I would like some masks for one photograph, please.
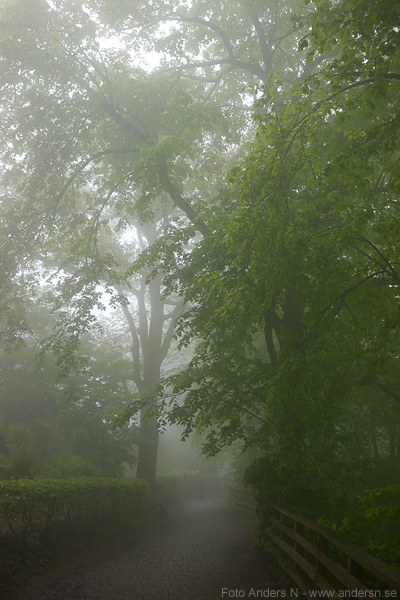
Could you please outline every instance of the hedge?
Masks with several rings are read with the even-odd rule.
[[[57,524],[74,524],[74,529],[81,522],[98,522],[102,520],[127,519],[135,516],[143,507],[143,502],[148,490],[146,482],[135,479],[127,479],[121,480],[95,477],[60,480],[48,479],[4,481],[0,482],[0,518],[8,527],[21,549],[26,547],[28,540]]]
[[[188,470],[174,470],[167,473],[158,475],[154,491],[158,497],[162,502],[171,503],[184,501],[192,498],[198,499],[205,495],[211,496],[220,494],[220,485],[216,475],[200,475],[200,481],[196,482],[196,472]]]
[[[193,471],[185,470],[176,470],[163,474],[157,475],[155,487],[155,492],[162,502],[181,501],[188,498],[193,494],[195,473]]]

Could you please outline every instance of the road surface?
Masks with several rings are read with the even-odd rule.
[[[128,539],[105,551],[93,554],[56,573],[48,574],[30,583],[27,587],[7,595],[5,600],[213,600],[235,598],[279,598],[278,585],[272,580],[273,572],[267,563],[256,551],[251,519],[239,514],[219,498],[193,500],[169,512],[168,518],[164,518],[157,527]]]

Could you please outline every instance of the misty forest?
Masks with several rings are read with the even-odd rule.
[[[400,563],[400,3],[387,0],[0,0],[0,528],[2,584],[7,588],[39,572],[54,559],[79,554],[83,541],[103,530],[113,539],[139,520],[158,519],[173,497],[194,496],[199,470],[204,493],[220,494],[225,479],[252,495],[256,508],[255,526],[259,549],[274,560],[269,532],[272,505],[278,505],[322,525],[395,570]],[[185,591],[187,600],[223,598],[220,587],[213,597]],[[80,544],[67,539],[73,529]]]

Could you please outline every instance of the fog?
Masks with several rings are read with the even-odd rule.
[[[308,597],[323,592],[394,591],[400,588],[400,419],[399,236],[400,28],[398,3],[388,0],[220,0],[86,0],[0,0],[0,593],[21,587],[21,598],[29,596],[30,577],[104,551],[85,568],[33,586],[31,597],[203,600],[239,597]],[[289,591],[281,584],[283,570],[290,580]]]

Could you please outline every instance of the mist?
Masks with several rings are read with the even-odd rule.
[[[386,0],[294,0],[150,1],[0,0],[0,591],[10,598],[59,598],[211,600],[215,598],[289,598],[350,594],[394,598],[400,589],[399,202],[399,143],[400,16],[397,4]]]

